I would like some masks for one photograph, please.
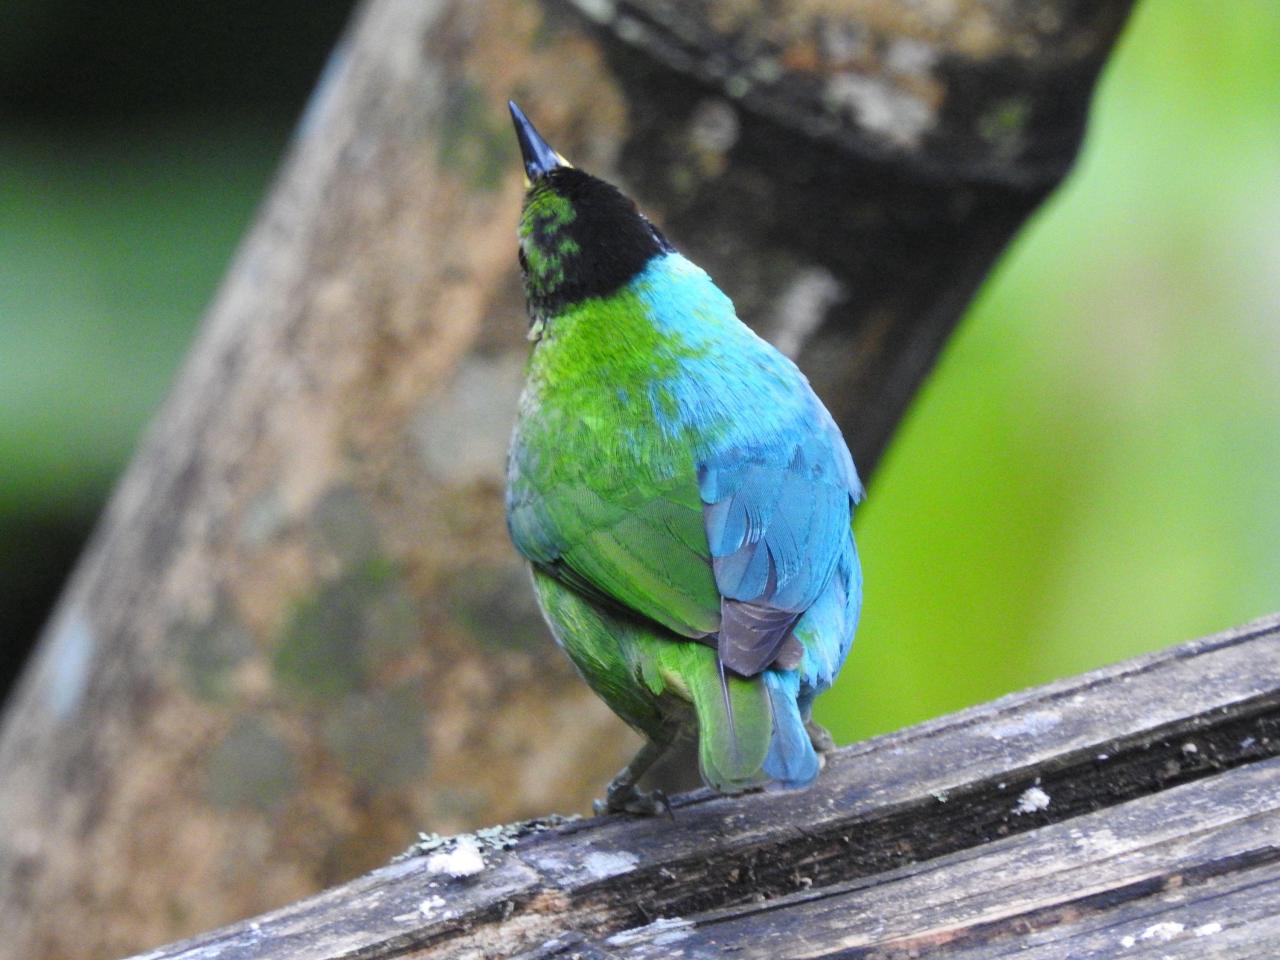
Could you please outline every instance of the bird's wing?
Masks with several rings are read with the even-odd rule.
[[[720,602],[703,527],[703,504],[693,475],[663,483],[638,483],[604,497],[582,482],[567,482],[535,490],[531,484],[513,483],[508,504],[508,523],[517,548],[544,571],[598,601],[632,610],[684,636],[699,638],[716,633],[720,624]]]
[[[813,604],[828,582],[850,537],[851,508],[862,493],[846,444],[826,410],[812,395],[796,407],[796,416],[763,436],[756,433],[739,445],[727,444],[700,464],[697,474],[716,586],[722,597],[718,653],[723,664],[743,675],[753,676],[774,662],[799,616]]]
[[[851,506],[862,491],[843,439],[826,410],[812,396],[766,434],[745,430],[737,442],[727,440],[696,463],[696,475],[663,481],[640,481],[603,495],[577,477],[538,486],[517,480],[510,486],[507,515],[512,537],[521,553],[558,580],[599,601],[639,613],[681,635],[698,639],[717,633],[720,660],[737,674],[754,676],[775,660],[799,616],[811,606],[829,580],[850,535]]]

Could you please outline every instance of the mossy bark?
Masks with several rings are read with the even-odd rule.
[[[0,955],[31,960],[115,956],[282,903],[376,864],[421,829],[448,831],[555,810],[581,810],[636,744],[552,648],[504,528],[501,501],[504,451],[528,345],[513,246],[522,179],[503,104],[514,95],[567,157],[626,186],[686,252],[709,268],[748,321],[795,353],[843,424],[867,473],[977,283],[1006,239],[1068,167],[1080,135],[1088,93],[1128,3],[1055,0],[1025,21],[992,0],[938,5],[932,20],[886,3],[734,3],[538,3],[533,0],[372,0],[363,7],[299,127],[291,154],[208,315],[186,365],[112,501],[9,710],[0,737]]]

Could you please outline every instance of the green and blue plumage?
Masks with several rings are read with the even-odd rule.
[[[609,809],[648,809],[634,782],[652,757],[680,737],[697,736],[702,779],[723,793],[771,783],[801,787],[817,776],[822,735],[810,719],[813,698],[830,685],[849,651],[861,603],[861,575],[850,521],[862,490],[845,442],[798,368],[739,321],[731,303],[702,270],[682,257],[617,189],[564,163],[513,107],[530,183],[520,223],[520,251],[535,340],[509,459],[507,510],[511,538],[530,563],[539,602],[556,638],[596,693],[654,745],[610,786]]]

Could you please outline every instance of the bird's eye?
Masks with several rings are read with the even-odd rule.
[[[527,275],[528,271],[528,265],[526,255],[522,246],[518,248],[518,259],[520,268],[522,273]]]

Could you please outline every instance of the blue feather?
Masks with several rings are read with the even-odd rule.
[[[794,671],[769,670],[763,675],[770,705],[772,724],[771,739],[763,770],[770,778],[785,787],[793,788],[807,786],[817,776],[821,765],[812,745],[798,706],[799,678]]]
[[[828,688],[834,680],[848,653],[860,613],[862,593],[862,576],[855,544],[849,533],[835,573],[826,588],[795,624],[794,632],[804,651],[801,666],[802,695],[807,694],[810,698]]]

